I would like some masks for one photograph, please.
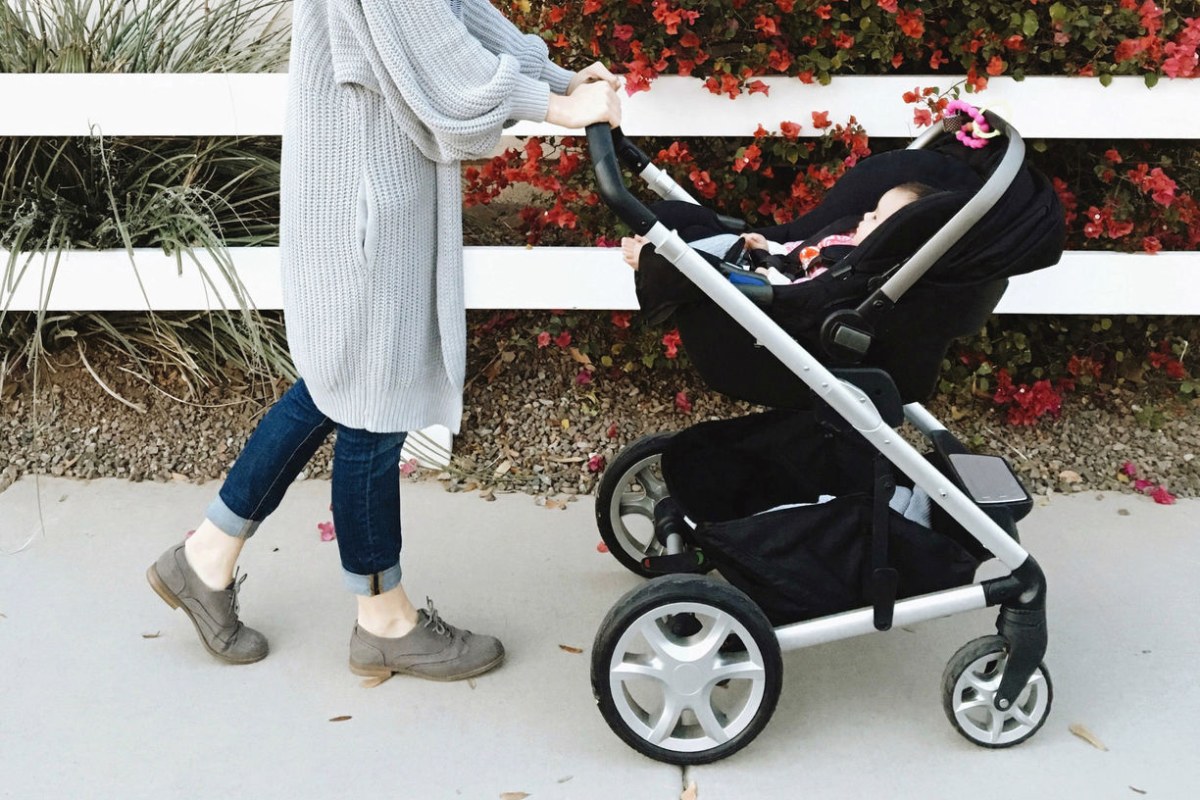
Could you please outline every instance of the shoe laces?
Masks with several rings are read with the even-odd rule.
[[[235,572],[232,580],[227,590],[230,594],[230,604],[229,609],[232,615],[236,618],[239,612],[238,595],[241,586],[249,575],[247,574],[240,574],[240,568],[235,568]]]
[[[452,632],[449,624],[444,622],[440,617],[439,613],[434,606],[433,601],[427,595],[426,618],[423,624],[437,634],[442,635],[448,635]]]

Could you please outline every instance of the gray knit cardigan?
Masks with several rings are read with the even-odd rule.
[[[564,94],[572,74],[548,62],[546,44],[538,36],[522,34],[486,0],[295,0],[281,179],[281,258],[284,307],[291,355],[319,410],[339,424],[379,432],[409,431],[437,423],[459,431],[466,357],[462,252],[460,160],[484,156],[495,148],[506,120],[544,121],[551,91]]]

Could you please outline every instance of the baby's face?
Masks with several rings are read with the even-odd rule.
[[[876,208],[865,214],[851,238],[856,246],[862,243],[870,233],[876,229],[879,225],[897,211],[915,200],[915,196],[907,190],[896,187],[884,193],[878,202]]]

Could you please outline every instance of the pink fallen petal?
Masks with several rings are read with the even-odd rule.
[[[1121,472],[1130,477],[1134,477],[1138,471],[1136,467],[1131,461],[1125,461],[1121,467]]]
[[[188,530],[185,535],[185,539],[187,539],[194,535],[196,531],[194,530]]]
[[[418,461],[414,458],[411,458],[402,464],[400,468],[401,475],[408,476],[416,472],[419,467]]]
[[[320,537],[322,541],[333,541],[336,537],[334,522],[324,522],[318,523],[317,527],[320,532]]]
[[[1158,486],[1150,493],[1156,503],[1167,505],[1176,503],[1176,497],[1163,486]]]
[[[596,548],[597,552],[604,553],[608,553],[609,549],[607,545],[602,541],[598,543]]]
[[[1134,483],[1134,487],[1136,491],[1144,493],[1150,488],[1154,486],[1153,482],[1145,479],[1137,479]]]

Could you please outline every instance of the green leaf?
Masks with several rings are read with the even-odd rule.
[[[1152,88],[1157,85],[1160,76],[1156,73],[1148,73],[1144,75],[1144,81],[1147,88]]]
[[[1103,87],[1107,87],[1111,85],[1113,78],[1112,74],[1104,73],[1099,76],[1099,81]]]
[[[1056,2],[1050,6],[1049,12],[1051,20],[1058,22],[1062,21],[1068,16],[1069,10],[1067,6],[1060,2]]]
[[[1024,15],[1024,19],[1022,29],[1026,37],[1031,37],[1035,35],[1039,29],[1040,25],[1036,12],[1032,10],[1027,10]]]

